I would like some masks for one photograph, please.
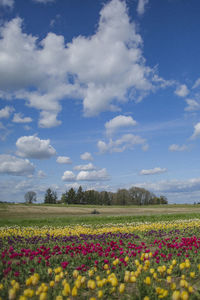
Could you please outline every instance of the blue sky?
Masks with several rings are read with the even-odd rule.
[[[199,58],[200,48],[199,34],[200,22],[199,16],[200,2],[196,0],[157,1],[153,0],[102,1],[86,0],[0,0],[0,188],[2,201],[23,201],[25,192],[33,189],[37,194],[39,202],[43,200],[45,191],[49,187],[57,191],[59,196],[71,187],[77,188],[80,184],[84,190],[89,189],[115,191],[119,188],[143,187],[159,195],[165,195],[170,203],[192,203],[200,201],[199,149],[200,145],[200,62]]]

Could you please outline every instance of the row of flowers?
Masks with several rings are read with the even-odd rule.
[[[8,227],[1,229],[0,238],[0,299],[18,300],[35,299],[54,299],[58,300],[67,299],[136,299],[146,300],[161,299],[171,299],[175,300],[200,299],[200,286],[199,282],[200,270],[200,249],[199,220],[171,222],[139,224],[120,224],[110,225],[109,230],[107,226],[80,226],[57,228],[33,228]]]
[[[92,234],[92,235],[96,234],[121,232],[126,233],[140,232],[144,232],[152,230],[158,230],[183,229],[186,227],[192,227],[200,228],[200,219],[191,219],[187,220],[162,221],[156,222],[139,222],[114,224],[112,223],[106,224],[84,225],[86,224],[57,227],[48,226],[38,227],[37,226],[31,227],[26,227],[14,226],[10,227],[6,226],[4,227],[0,227],[0,237],[19,236],[27,237],[36,236],[46,236],[47,234],[51,235],[60,236],[64,236],[86,234]]]

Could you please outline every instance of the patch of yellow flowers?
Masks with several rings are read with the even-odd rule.
[[[40,282],[40,276],[36,273],[32,275],[25,280],[25,287],[21,288],[19,284],[16,280],[11,280],[8,295],[8,300],[27,300],[32,298],[42,300],[52,299],[61,300],[84,299],[95,300],[103,298],[108,300],[107,296],[112,297],[113,293],[119,300],[120,294],[124,293],[126,289],[130,291],[132,286],[133,290],[137,290],[136,284],[143,281],[144,287],[147,294],[142,300],[152,300],[156,298],[150,298],[148,291],[152,296],[152,292],[159,299],[186,300],[190,299],[190,295],[194,294],[195,289],[189,282],[190,279],[194,279],[197,275],[194,271],[190,271],[191,264],[189,259],[186,259],[178,265],[176,259],[172,260],[170,265],[161,265],[156,268],[151,268],[150,260],[144,260],[144,258],[151,257],[153,253],[142,253],[140,259],[141,260],[135,259],[133,266],[133,271],[125,270],[123,278],[121,281],[118,275],[113,272],[110,266],[103,268],[101,275],[97,275],[98,270],[95,267],[90,269],[83,277],[78,270],[74,270],[71,274],[59,267],[53,269],[48,267],[48,273],[51,277],[51,279],[48,283]],[[175,266],[181,271],[181,279],[171,276],[172,271]],[[117,259],[113,259],[113,266],[118,262]],[[4,288],[3,284],[0,284],[0,291]],[[198,265],[199,274],[200,272],[200,265]]]
[[[0,227],[0,238],[11,236],[17,236],[17,235],[25,237],[42,236],[50,235],[59,236],[64,236],[75,235],[79,236],[81,234],[100,234],[112,232],[113,233],[120,232],[125,233],[140,232],[144,232],[152,230],[159,230],[182,229],[186,227],[191,228],[200,228],[200,219],[192,219],[188,220],[179,220],[169,221],[153,222],[155,223],[149,222],[138,222],[122,224],[112,224],[114,223],[109,224],[85,225],[84,224],[71,226],[59,227],[46,226],[40,227],[35,226],[33,227],[22,227],[18,226],[6,227]]]

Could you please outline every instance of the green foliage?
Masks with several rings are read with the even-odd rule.
[[[56,204],[57,200],[57,194],[54,190],[53,192],[49,187],[46,191],[44,201],[45,204]]]
[[[72,188],[67,192],[66,193],[67,199],[66,197],[67,202],[65,203],[72,204],[76,204],[76,191]]]
[[[200,214],[196,213],[186,213],[182,214],[165,214],[145,216],[146,215],[138,216],[105,216],[99,215],[91,216],[93,215],[87,216],[75,216],[59,217],[61,216],[53,217],[49,217],[43,218],[45,217],[31,218],[13,218],[0,219],[0,226],[16,226],[14,225],[23,226],[43,226],[47,225],[58,226],[63,226],[71,224],[71,225],[76,224],[93,224],[95,227],[95,224],[121,223],[124,224],[134,222],[155,222],[168,221],[179,220],[196,219],[200,219]]]
[[[85,193],[82,188],[81,186],[80,186],[76,194],[76,203],[79,204],[84,204],[85,202]]]
[[[104,191],[88,190],[84,191],[80,185],[78,190],[71,188],[69,190],[62,194],[61,199],[59,203],[71,204],[97,205],[123,205],[121,206],[130,205],[150,205],[163,204],[167,204],[167,198],[163,196],[158,197],[154,194],[142,188],[137,187],[133,187],[128,190],[126,189],[119,189],[116,193]],[[44,202],[47,203],[53,203],[51,202]],[[50,192],[52,191],[49,188]]]

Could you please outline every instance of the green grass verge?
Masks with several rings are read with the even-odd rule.
[[[37,218],[33,218],[29,219],[25,218],[1,219],[0,222],[0,227],[7,226],[16,226],[14,225],[23,226],[43,226],[47,225],[56,226],[62,226],[80,224],[84,223],[85,224],[89,224],[93,225],[97,224],[116,223],[144,222],[155,222],[166,221],[194,219],[200,219],[200,214],[194,213],[189,213],[185,214],[169,214],[163,215],[156,214],[158,215],[142,216],[101,216],[97,215],[93,216],[79,216],[81,217],[75,216],[61,217],[41,218],[43,217]]]

